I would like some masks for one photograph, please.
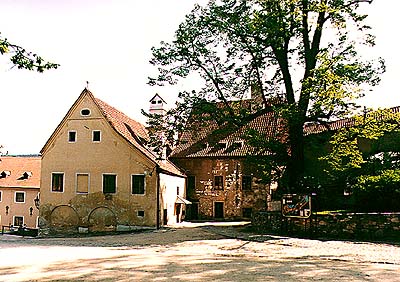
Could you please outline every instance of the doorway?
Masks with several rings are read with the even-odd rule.
[[[224,218],[224,202],[214,202],[214,217],[219,219]]]

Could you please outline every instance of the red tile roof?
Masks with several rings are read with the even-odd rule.
[[[33,188],[40,189],[41,157],[24,157],[4,156],[0,156],[0,188],[8,187],[11,188]],[[4,177],[9,172],[11,173],[8,176]],[[7,173],[1,173],[6,171]]]
[[[118,133],[126,140],[159,166],[163,172],[168,173],[179,176],[184,176],[184,173],[177,168],[174,164],[167,160],[161,160],[157,159],[157,157],[145,144],[149,137],[147,130],[144,125],[130,118],[123,113],[99,99],[94,97],[92,93],[86,89],[82,92],[86,92],[92,96],[95,102],[99,107],[103,115],[112,127]]]
[[[206,126],[196,125],[195,122],[190,125],[190,129],[184,131],[180,138],[180,143],[170,156],[173,158],[220,157],[244,157],[255,153],[255,148],[251,146],[245,141],[243,137],[247,130],[252,129],[257,131],[267,138],[274,138],[282,140],[286,139],[285,132],[285,124],[283,119],[278,117],[274,112],[270,111],[263,114],[256,116],[243,126],[236,128],[225,128],[219,127],[215,121],[208,121]],[[225,144],[224,147],[221,143]]]

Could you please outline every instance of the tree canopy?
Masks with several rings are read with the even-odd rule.
[[[9,42],[7,38],[3,38],[0,34],[0,55],[9,55],[12,65],[20,69],[25,69],[40,72],[51,69],[55,69],[60,65],[58,64],[45,61],[42,57],[34,53],[27,51],[22,47],[13,43]]]
[[[383,60],[379,58],[375,60],[361,58],[358,52],[360,48],[370,47],[374,45],[374,36],[369,32],[371,28],[365,24],[366,15],[358,13],[361,2],[373,2],[361,0],[214,0],[204,7],[197,6],[180,25],[175,34],[175,38],[170,42],[161,42],[160,46],[152,48],[153,57],[151,63],[158,67],[158,75],[148,81],[152,85],[174,84],[194,73],[199,73],[203,81],[202,88],[198,90],[181,91],[177,107],[170,112],[171,119],[176,121],[181,128],[194,110],[208,110],[208,117],[217,120],[219,124],[226,122],[239,126],[245,122],[248,115],[254,114],[255,109],[237,111],[238,104],[229,101],[249,98],[249,89],[259,97],[259,106],[256,111],[261,112],[270,107],[287,121],[288,141],[286,150],[290,156],[276,166],[287,166],[288,187],[294,187],[303,174],[304,160],[304,144],[303,127],[306,122],[324,123],[331,119],[344,117],[355,109],[355,99],[364,95],[369,88],[379,83],[379,75],[385,70]],[[226,107],[210,111],[210,102],[218,102]]]

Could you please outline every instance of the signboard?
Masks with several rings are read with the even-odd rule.
[[[309,195],[286,194],[285,194],[282,198],[282,215],[285,217],[308,218],[311,216],[311,196]]]

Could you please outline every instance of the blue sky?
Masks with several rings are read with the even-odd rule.
[[[140,109],[148,110],[148,101],[156,93],[160,93],[169,105],[173,105],[180,84],[175,88],[156,88],[146,85],[147,78],[155,69],[148,63],[151,54],[150,49],[162,40],[170,41],[178,25],[193,7],[194,3],[205,4],[207,0],[149,0],[145,1],[123,0],[0,0],[0,32],[11,41],[50,60],[61,64],[61,68],[40,74],[11,68],[4,56],[0,57],[0,119],[2,126],[0,133],[0,142],[10,154],[38,153],[58,124],[89,81],[89,88],[94,95],[139,121],[144,122],[144,118],[140,113]],[[362,102],[372,108],[396,106],[400,105],[400,93],[397,89],[397,84],[400,61],[396,37],[398,33],[398,13],[400,6],[400,0],[375,0],[373,4],[367,6],[365,10],[370,14],[369,22],[374,28],[374,32],[377,36],[377,46],[366,55],[383,56],[387,63],[387,71],[383,77],[381,85],[377,87]]]

